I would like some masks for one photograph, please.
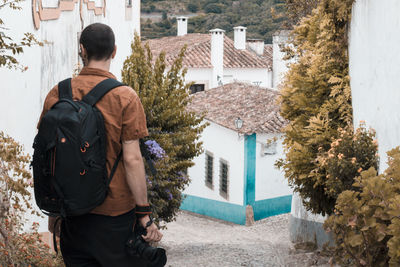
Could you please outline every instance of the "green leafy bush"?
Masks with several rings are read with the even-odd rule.
[[[400,266],[400,147],[388,152],[389,159],[388,163],[389,167],[382,175],[378,175],[374,167],[362,172],[361,177],[357,178],[354,184],[355,189],[345,191],[339,195],[335,209],[335,213],[329,217],[325,224],[325,228],[333,234],[336,244],[336,257],[338,261],[344,265],[355,266]]]
[[[204,117],[195,114],[185,110],[190,100],[189,93],[190,84],[185,84],[184,79],[187,70],[182,68],[182,61],[185,50],[183,49],[172,65],[167,69],[164,52],[154,60],[148,45],[143,47],[139,37],[135,35],[135,40],[132,46],[132,55],[125,60],[122,73],[123,82],[135,89],[141,99],[145,112],[150,136],[146,140],[156,141],[161,147],[164,153],[154,143],[148,142],[156,150],[154,160],[158,173],[156,177],[149,175],[148,179],[149,201],[152,205],[156,220],[161,220],[168,223],[173,220],[180,206],[182,199],[181,193],[188,184],[190,180],[185,173],[187,169],[193,165],[192,159],[202,152],[202,143],[197,141],[205,126],[202,122]],[[148,169],[145,173],[152,174]]]

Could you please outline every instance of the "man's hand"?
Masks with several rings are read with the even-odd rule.
[[[143,234],[142,237],[146,242],[159,242],[162,238],[163,235],[162,234],[159,230],[155,223],[153,223],[148,227],[146,228],[147,234],[144,236]],[[138,219],[139,223],[141,224],[141,226],[145,227],[147,222],[151,220],[150,219],[148,215]]]

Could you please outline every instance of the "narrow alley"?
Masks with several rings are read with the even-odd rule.
[[[319,255],[319,252],[312,252],[300,249],[296,250],[289,239],[288,222],[289,214],[285,214],[267,218],[257,222],[252,226],[244,226],[226,222],[183,211],[180,211],[176,221],[168,224],[168,229],[163,231],[164,236],[160,246],[167,250],[168,259],[167,266],[179,267],[184,266],[216,266],[220,267],[247,266],[257,267],[262,266],[331,266],[328,262],[329,258]]]

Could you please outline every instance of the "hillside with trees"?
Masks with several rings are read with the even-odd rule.
[[[214,28],[220,28],[225,30],[228,36],[233,37],[233,27],[238,26],[243,26],[247,27],[248,38],[255,38],[262,39],[267,43],[271,43],[273,33],[287,26],[289,21],[286,15],[286,11],[285,0],[242,0],[238,1],[228,0],[185,0],[181,1],[173,0],[142,0],[142,13],[141,34],[143,38],[148,39],[176,35],[176,16],[182,15],[186,15],[190,17],[188,27],[188,33],[205,33]]]

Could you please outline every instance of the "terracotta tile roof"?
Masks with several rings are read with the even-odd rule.
[[[199,68],[205,67],[206,68],[211,67],[210,51],[204,51],[204,44],[208,42],[209,44],[211,39],[209,34],[201,34],[197,33],[195,34],[189,34],[182,36],[171,36],[155,39],[151,39],[146,41],[149,45],[153,55],[153,58],[156,58],[163,50],[166,54],[166,64],[171,65],[179,53],[182,47],[186,44],[188,48],[187,49],[185,58],[183,64],[185,67],[189,67],[196,66]],[[190,50],[196,49],[199,55],[201,56],[193,58]]]
[[[211,35],[207,34],[200,34],[189,34],[182,36],[177,36],[165,37],[157,39],[153,39],[146,41],[149,45],[154,57],[158,56],[162,51],[166,51],[166,61],[168,65],[171,65],[182,47],[187,43],[187,49],[183,63],[183,67],[194,68],[211,68]],[[233,40],[225,36],[224,39],[224,68],[265,68],[272,69],[272,60],[265,60],[265,56],[257,56],[254,52],[247,50],[241,50],[235,49]]]
[[[276,99],[279,93],[274,90],[255,86],[251,84],[241,83],[236,82],[201,92],[192,95],[192,101],[188,107],[188,110],[198,113],[206,112],[206,119],[216,123],[232,130],[237,131],[235,124],[235,119],[239,117],[243,120],[243,127],[238,131],[243,134],[262,133],[279,133],[286,124],[286,122],[279,114],[280,109],[276,102]]]
[[[271,44],[266,44],[264,47],[264,53],[261,57],[271,68],[272,71],[273,59],[273,45]]]

